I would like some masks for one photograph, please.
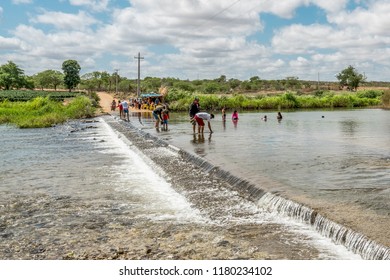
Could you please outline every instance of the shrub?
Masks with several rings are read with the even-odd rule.
[[[365,90],[357,93],[357,96],[361,98],[377,98],[383,95],[383,91],[379,90]]]
[[[385,107],[390,108],[390,90],[386,90],[386,92],[385,90],[381,98],[382,102],[382,103],[384,106]]]

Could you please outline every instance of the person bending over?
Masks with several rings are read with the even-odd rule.
[[[214,117],[214,116],[215,115],[204,112],[200,112],[195,114],[194,119],[198,125],[198,132],[199,134],[203,134],[204,132],[204,128],[205,124],[204,121],[206,121],[208,122],[208,126],[210,133],[213,133],[210,122]]]

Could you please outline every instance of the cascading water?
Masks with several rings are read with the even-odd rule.
[[[266,193],[258,200],[258,205],[268,211],[296,219],[304,223],[312,225],[314,229],[337,244],[341,244],[353,252],[361,255],[363,259],[378,260],[386,260],[390,259],[390,249],[376,242],[371,240],[365,236],[337,223],[330,220],[311,209],[303,205],[284,198],[270,193]]]
[[[356,253],[360,255],[365,259],[378,260],[378,259],[389,260],[390,258],[390,249],[376,242],[371,240],[362,234],[356,232],[332,221],[318,214],[313,224],[316,230],[320,232],[322,235],[332,239],[336,244],[341,244]]]

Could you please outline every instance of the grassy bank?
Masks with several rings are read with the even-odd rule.
[[[384,99],[386,95],[383,91],[377,90],[370,90],[355,92],[325,92],[319,91],[312,95],[302,95],[292,92],[288,92],[281,94],[268,96],[264,95],[250,96],[245,94],[223,95],[216,95],[196,93],[194,94],[189,92],[177,90],[173,90],[169,92],[167,100],[170,105],[170,109],[176,111],[183,111],[188,110],[189,105],[195,96],[199,97],[201,106],[205,110],[219,110],[224,107],[228,109],[260,110],[263,109],[291,109],[328,108],[352,108],[359,107],[380,106],[384,104]]]
[[[94,116],[95,111],[95,107],[92,106],[92,101],[88,98],[84,96],[78,96],[66,105],[64,105],[60,102],[51,100],[49,97],[38,97],[30,101],[24,102],[11,102],[7,100],[0,102],[0,124],[10,123],[22,128],[34,128],[49,127],[55,124],[62,123],[69,119],[75,119]]]

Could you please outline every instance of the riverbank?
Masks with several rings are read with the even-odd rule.
[[[95,115],[95,111],[96,109],[89,98],[84,96],[80,96],[73,98],[66,104],[62,104],[61,102],[52,100],[48,97],[38,97],[28,101],[15,101],[17,102],[4,101],[0,102],[0,124],[13,124],[20,128],[40,128],[49,127],[54,125],[63,123],[70,119],[74,119],[89,118]]]

